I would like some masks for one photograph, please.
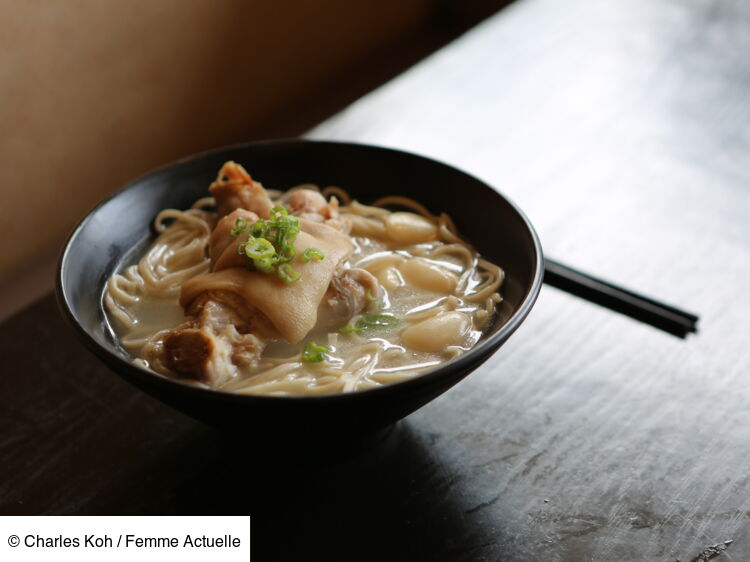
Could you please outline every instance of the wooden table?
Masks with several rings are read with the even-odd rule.
[[[253,548],[257,560],[394,560],[631,561],[750,560],[750,298],[750,5],[741,0],[680,2],[664,0],[523,0],[311,132],[313,138],[354,140],[405,148],[447,161],[485,179],[519,203],[537,227],[548,255],[701,315],[698,335],[683,341],[550,288],[544,288],[532,315],[501,351],[463,383],[402,422],[378,442],[298,467],[256,456],[237,439],[220,434],[173,411],[125,384],[89,355],[61,319],[51,295],[0,325],[0,513],[114,514],[233,513],[253,515]]]

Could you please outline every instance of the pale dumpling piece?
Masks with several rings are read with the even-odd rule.
[[[370,259],[360,262],[358,266],[371,272],[376,275],[383,269],[393,267],[398,267],[406,261],[405,257],[396,253],[390,252],[372,259]]]
[[[389,253],[359,264],[359,266],[373,274],[387,290],[394,290],[405,283],[397,268],[406,261],[406,258],[396,253]]]
[[[394,267],[387,267],[379,271],[376,276],[381,285],[388,290],[394,290],[404,284],[404,282],[398,270]]]
[[[460,312],[451,311],[442,313],[408,327],[402,332],[402,340],[408,347],[418,351],[429,352],[436,352],[451,346],[462,345],[471,326],[471,322],[467,315]]]
[[[402,263],[399,269],[403,277],[407,284],[419,289],[441,294],[451,294],[455,291],[458,279],[456,275],[444,268],[431,263],[423,258],[413,258]]]
[[[385,219],[386,231],[390,239],[396,242],[407,244],[413,244],[431,241],[437,239],[437,228],[431,221],[417,214],[408,212],[395,212],[388,215]]]

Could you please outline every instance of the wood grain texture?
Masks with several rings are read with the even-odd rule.
[[[165,408],[120,382],[73,341],[49,298],[0,327],[0,351],[8,360],[0,381],[0,513],[252,513],[254,550],[260,560],[324,559],[329,560],[691,561],[708,546],[734,540],[717,560],[750,561],[750,355],[746,280],[750,275],[750,5],[739,0],[606,0],[524,0],[316,129],[310,136],[363,141],[405,148],[445,160],[488,180],[521,205],[539,230],[546,251],[563,262],[701,314],[698,336],[683,341],[546,287],[528,321],[490,361],[454,389],[405,420],[374,445],[301,465],[276,463]],[[47,351],[43,360],[29,354],[42,345]]]

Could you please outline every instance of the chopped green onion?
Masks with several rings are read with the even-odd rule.
[[[234,228],[231,230],[230,235],[235,237],[242,233],[247,227],[247,219],[243,217],[238,217],[235,222]]]
[[[371,289],[367,289],[366,293],[366,297],[368,301],[373,302],[375,302],[377,299],[372,293]]]
[[[358,320],[357,327],[362,329],[369,328],[391,327],[396,325],[400,322],[395,316],[388,314],[373,314],[364,316]]]
[[[325,345],[320,345],[312,341],[307,343],[301,357],[302,361],[310,363],[322,362],[326,358],[326,353],[331,350]]]
[[[397,325],[399,322],[398,318],[390,314],[374,314],[370,315],[365,315],[358,320],[355,325],[349,324],[339,329],[339,332],[343,334],[349,334],[362,332],[368,329],[391,327]]]
[[[253,264],[257,270],[265,274],[270,274],[274,273],[276,263],[273,257],[263,257],[259,258],[253,258]]]
[[[292,244],[296,238],[299,232],[299,227],[297,219],[294,217],[281,217],[274,224],[276,227],[276,234],[275,245],[278,247],[283,247]]]
[[[270,274],[274,272],[274,266],[276,262],[276,252],[273,246],[268,240],[261,238],[255,238],[250,236],[244,245],[244,255],[251,259],[255,269],[266,274]]]
[[[250,232],[251,236],[258,238],[267,238],[269,228],[267,223],[264,219],[260,219],[251,225]]]
[[[238,218],[234,228],[231,232],[232,236],[238,236],[247,229],[249,235],[247,240],[238,244],[237,249],[238,254],[248,258],[248,267],[253,268],[265,274],[277,273],[279,277],[287,283],[293,283],[300,279],[301,273],[294,269],[290,263],[296,256],[295,241],[300,231],[299,221],[296,217],[289,215],[287,210],[282,206],[275,206],[269,213],[269,219],[260,219],[248,226],[248,220],[242,217]],[[312,258],[322,259],[323,255],[319,250],[312,249],[316,253],[308,253],[305,262]]]
[[[296,255],[296,251],[294,247],[290,245],[287,245],[282,247],[278,255],[278,261],[282,263],[290,262]]]
[[[296,281],[301,277],[301,273],[293,268],[289,263],[283,263],[278,266],[278,276],[288,284],[290,284]]]
[[[274,256],[276,252],[272,244],[267,239],[250,237],[246,243],[245,242],[244,251],[245,255],[251,259],[266,258]]]
[[[301,260],[306,263],[313,259],[317,260],[321,260],[325,257],[322,251],[316,248],[307,248],[302,254]]]

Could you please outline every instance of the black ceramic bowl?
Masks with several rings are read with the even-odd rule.
[[[62,310],[90,350],[122,377],[167,404],[208,423],[275,438],[322,439],[352,435],[385,427],[429,402],[473,371],[504,343],[527,316],[539,292],[543,274],[541,246],[531,225],[515,205],[478,179],[439,162],[397,150],[347,143],[290,140],[255,143],[228,147],[186,158],[133,181],[96,207],[73,231],[64,249],[58,266],[57,293]],[[436,213],[443,211],[451,214],[460,232],[487,258],[505,268],[506,280],[502,292],[504,298],[496,318],[481,342],[468,353],[412,379],[379,388],[352,393],[305,397],[274,397],[239,395],[196,387],[134,366],[128,353],[119,347],[104,318],[102,296],[106,281],[112,274],[137,260],[133,248],[143,248],[153,236],[150,224],[159,210],[166,208],[186,208],[205,194],[220,167],[227,160],[236,160],[267,187],[284,190],[301,183],[342,186],[361,202],[370,202],[385,195],[398,194],[414,198]]]

